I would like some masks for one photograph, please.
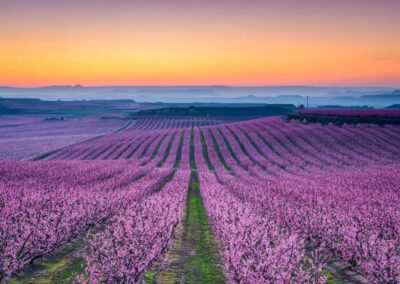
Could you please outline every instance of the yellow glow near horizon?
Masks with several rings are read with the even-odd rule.
[[[99,85],[200,85],[215,84],[238,85],[377,85],[400,86],[400,37],[395,36],[398,28],[392,25],[398,22],[400,27],[400,20],[392,19],[388,22],[375,20],[375,26],[370,25],[367,19],[346,18],[336,22],[331,19],[285,18],[274,15],[264,20],[262,13],[246,14],[240,19],[236,10],[229,10],[227,15],[191,18],[178,11],[171,15],[158,11],[147,20],[145,13],[137,13],[137,18],[132,19],[126,15],[111,15],[110,22],[105,22],[104,11],[95,11],[90,15],[85,14],[82,18],[74,18],[61,11],[58,18],[54,15],[49,19],[38,18],[27,11],[22,11],[29,16],[19,19],[9,17],[0,21],[0,35],[2,39],[0,46],[0,85],[29,86],[66,84]]]

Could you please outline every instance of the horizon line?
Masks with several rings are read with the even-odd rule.
[[[5,85],[0,85],[0,88],[23,89],[30,89],[53,88],[59,88],[63,87],[76,88],[172,88],[176,87],[199,88],[216,87],[235,88],[348,88],[352,89],[363,88],[378,88],[399,89],[400,86],[376,85],[312,85],[267,85],[269,84],[261,85],[236,85],[214,84],[209,84],[199,85],[201,84],[185,85],[186,84],[181,85],[175,84],[171,85],[165,84],[167,85],[93,85],[71,84],[67,84],[65,85],[61,84],[59,85],[47,85],[27,86]]]

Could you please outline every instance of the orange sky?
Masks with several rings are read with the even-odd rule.
[[[354,86],[400,86],[400,17],[396,14],[400,9],[399,1],[363,1],[315,1],[311,0],[297,1],[237,1],[160,1],[119,0],[115,1],[40,0],[34,1],[12,0],[0,5],[0,85],[23,86],[34,86],[68,84],[97,85],[203,85],[214,84],[237,85],[331,85]]]

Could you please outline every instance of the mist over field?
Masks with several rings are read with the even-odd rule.
[[[307,103],[307,95],[309,98],[309,106],[313,107],[327,105],[358,106],[368,106],[381,108],[400,103],[400,91],[396,92],[397,88],[381,87],[325,87],[291,86],[245,87],[215,86],[186,86],[156,87],[152,86],[132,87],[83,87],[78,85],[76,86],[58,86],[35,88],[22,88],[0,87],[0,97],[7,98],[35,98],[52,101],[57,100],[105,100],[132,99],[139,102],[195,103],[193,102],[210,103],[248,103],[293,104],[296,106]]]

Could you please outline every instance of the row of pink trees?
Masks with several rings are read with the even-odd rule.
[[[185,204],[190,173],[186,171],[175,172],[173,179],[166,184],[163,189],[138,202],[131,202],[123,212],[115,217],[105,230],[95,235],[89,242],[85,259],[87,267],[85,271],[87,275],[80,278],[78,282],[91,283],[136,283],[141,275],[148,269],[150,265],[157,261],[170,244],[175,230],[182,220]]]
[[[253,166],[271,175],[278,175],[282,173],[292,173],[296,175],[313,174],[319,171],[324,171],[328,168],[334,169],[350,167],[361,167],[365,165],[398,163],[400,156],[400,152],[397,145],[400,141],[400,135],[399,128],[393,127],[382,127],[363,125],[354,127],[346,125],[342,127],[313,125],[304,125],[297,122],[286,123],[280,119],[271,118],[205,128],[200,130],[195,143],[199,143],[198,149],[202,151],[201,132],[204,137],[203,141],[207,148],[208,159],[214,169],[220,169],[228,166],[229,170],[239,170],[260,171]],[[200,158],[202,152],[198,152],[199,161],[205,160]],[[199,163],[199,167],[207,166]]]
[[[159,170],[152,168],[131,167],[130,162],[55,162],[8,162],[0,164],[0,279],[18,272],[27,263],[53,252],[76,237],[84,235],[90,228],[103,222],[118,213],[125,210],[130,203],[149,195],[156,190],[165,177],[171,174],[171,170]]]
[[[195,152],[198,168],[206,173],[209,161],[216,177],[206,174],[200,175],[202,192],[210,219],[223,248],[226,274],[235,282],[249,282],[259,269],[272,277],[280,277],[279,268],[275,267],[271,272],[262,266],[264,256],[270,264],[275,262],[272,256],[279,247],[274,245],[261,255],[256,254],[261,250],[258,246],[278,232],[286,234],[286,238],[296,239],[297,246],[292,251],[301,259],[305,259],[305,247],[309,248],[307,252],[319,263],[324,260],[337,259],[350,264],[370,281],[378,283],[397,283],[400,279],[400,236],[399,193],[400,189],[399,170],[400,149],[397,144],[400,140],[400,128],[392,126],[380,127],[372,125],[342,126],[303,125],[297,122],[286,123],[276,118],[211,127],[196,131]],[[253,216],[259,216],[263,220],[255,223]],[[202,132],[204,136],[203,145],[199,142]],[[274,282],[277,278],[264,278],[268,281]],[[318,266],[308,271],[318,272]],[[278,238],[285,241],[285,234]],[[297,275],[295,270],[288,275]],[[244,203],[247,209],[241,209]]]
[[[131,125],[131,121],[116,119],[107,119],[109,120],[87,118],[87,119],[59,121],[38,121],[22,125],[18,125],[7,127],[1,127],[1,119],[0,122],[0,160],[29,160],[51,151],[95,137],[101,135],[110,134],[121,129],[126,129]]]
[[[229,191],[220,198],[221,202],[229,198],[230,193],[250,207],[254,214],[273,218],[277,230],[294,234],[301,244],[299,254],[303,253],[306,245],[311,248],[309,254],[317,252],[327,258],[339,259],[350,264],[363,275],[373,282],[398,282],[400,273],[399,228],[400,221],[398,211],[400,203],[398,196],[400,185],[398,165],[400,157],[400,128],[393,126],[362,125],[337,127],[332,125],[303,125],[297,122],[286,123],[279,119],[274,118],[225,125],[195,130],[195,155],[198,169],[202,172],[215,171],[219,181]],[[218,206],[210,201],[209,214],[222,244],[226,238],[228,244],[224,249],[231,253],[241,253],[237,250],[238,244],[220,231],[220,214],[216,219],[212,216]],[[202,183],[205,198],[211,194],[214,202],[223,191],[214,179],[211,188]],[[235,270],[233,266],[226,268],[226,272],[231,278]],[[232,225],[237,218],[231,217],[226,223]],[[228,250],[231,244],[235,245],[234,249]],[[233,181],[228,178],[232,173],[234,177]],[[239,235],[242,240],[248,236]],[[229,255],[225,261],[232,261]],[[235,200],[228,203],[231,207]],[[315,254],[316,260],[322,259]],[[235,235],[231,231],[228,235]]]
[[[338,258],[351,264],[372,282],[399,282],[399,231],[399,190],[400,128],[393,126],[379,127],[371,125],[343,126],[304,125],[297,122],[285,122],[277,117],[246,122],[198,128],[194,130],[194,153],[207,213],[221,246],[225,272],[230,282],[324,282],[321,272],[325,257]],[[89,282],[134,282],[146,268],[159,258],[170,242],[174,229],[181,220],[186,194],[190,161],[190,129],[155,130],[163,125],[162,121],[149,121],[128,130],[67,148],[55,154],[52,159],[101,160],[108,161],[54,161],[31,163],[0,163],[0,241],[0,278],[13,274],[28,262],[52,252],[74,238],[82,236],[93,226],[104,223],[106,228],[89,241],[86,272]],[[174,166],[180,165],[180,169],[161,191],[157,192]]]
[[[232,194],[244,202],[250,204],[253,211],[276,221],[276,226],[294,233],[313,248],[318,250],[328,257],[338,258],[353,265],[355,269],[372,281],[378,283],[397,283],[400,279],[400,218],[399,211],[400,201],[399,197],[400,183],[399,177],[400,167],[396,166],[356,168],[343,170],[330,171],[305,177],[294,176],[289,174],[274,178],[261,179],[244,173],[236,177],[223,173],[217,173],[218,180],[224,184]]]
[[[147,119],[139,119],[136,124],[132,129],[143,129],[147,130],[162,129],[180,129],[205,126],[214,125],[222,123],[222,121],[216,119],[210,118],[172,118],[168,119],[164,118],[149,118]]]
[[[302,115],[313,115],[332,116],[336,116],[359,117],[381,117],[396,118],[400,118],[400,111],[398,110],[385,110],[381,109],[375,110],[361,110],[353,109],[349,110],[343,109],[311,109],[307,110],[301,110],[298,112]]]
[[[232,194],[231,189],[219,183],[213,174],[201,173],[200,178],[202,195],[208,216],[213,225],[214,231],[221,245],[225,273],[230,282],[235,283],[317,283],[326,281],[321,272],[321,265],[311,259],[306,259],[304,239],[289,230],[285,230],[272,216],[261,214],[254,209],[254,205],[239,198]]]

